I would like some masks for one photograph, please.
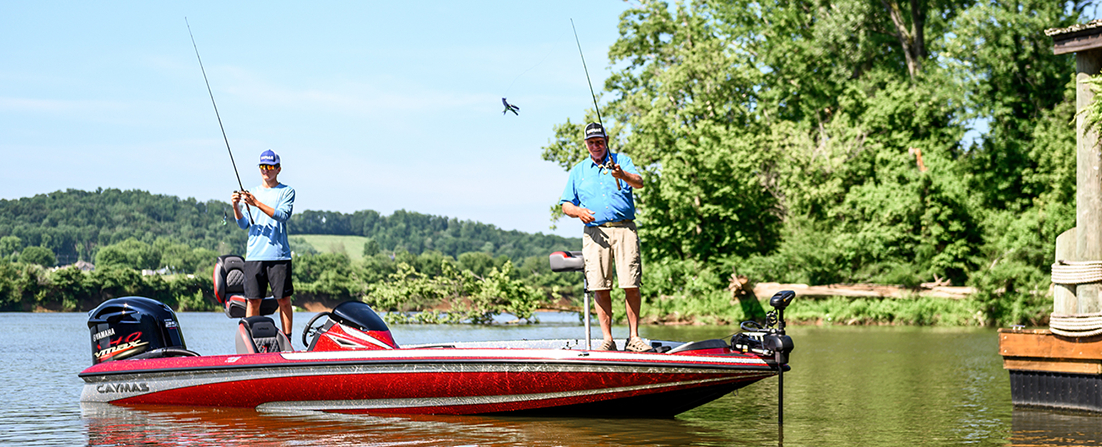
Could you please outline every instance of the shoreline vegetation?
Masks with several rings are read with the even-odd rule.
[[[786,313],[787,322],[796,325],[904,325],[927,326],[990,326],[990,320],[975,289],[932,283],[912,287],[871,284],[808,285],[767,282],[752,284],[743,277],[732,275],[728,289],[693,297],[645,294],[641,323],[649,325],[736,325],[747,320],[763,320],[768,309],[768,299],[779,290],[794,290],[798,296]],[[321,292],[318,282],[301,284],[293,302],[297,308],[314,312],[327,311],[346,299],[358,299],[373,305],[391,324],[490,324],[497,315],[508,314],[518,317],[507,324],[536,323],[535,311],[554,311],[580,313],[582,305],[580,286],[571,292],[555,287],[541,289],[510,278],[514,271],[511,261],[505,260],[500,267],[480,277],[469,270],[459,271],[445,262],[440,276],[420,275],[404,262],[388,283],[374,285],[364,296],[347,290],[341,297]],[[137,295],[158,299],[178,311],[220,311],[211,293],[211,275],[183,274],[159,275],[118,268],[101,271],[82,271],[74,267],[51,269],[36,265],[0,264],[0,279],[16,274],[14,281],[1,281],[0,293],[34,297],[19,303],[6,302],[3,311],[48,312],[87,311],[110,297]],[[1019,306],[1023,324],[1044,325],[1051,298],[1043,294],[1027,306]],[[613,300],[622,298],[622,292],[614,289]],[[555,298],[546,291],[558,293]],[[623,319],[622,310],[616,316]]]

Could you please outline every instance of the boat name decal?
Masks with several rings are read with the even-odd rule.
[[[101,339],[109,337],[115,334],[114,328],[109,328],[106,330],[98,332],[93,335],[93,341],[97,341]]]
[[[149,392],[150,390],[148,383],[140,382],[138,383],[101,384],[96,387],[97,392],[102,394],[115,393]]]

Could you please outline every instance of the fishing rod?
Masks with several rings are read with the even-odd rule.
[[[201,69],[216,115],[233,167],[239,186],[239,191],[247,192],[243,186],[232,153],[224,127],[221,121],[220,117],[206,73],[204,68],[190,26],[185,16],[185,22],[187,26]],[[250,224],[254,224],[249,207],[246,203],[246,212],[249,218]]]
[[[611,155],[611,147],[608,143],[607,130],[605,130],[599,108],[584,59],[584,55],[576,31],[572,18],[570,18],[571,24],[574,34],[585,73],[593,102],[598,117],[598,121],[602,128],[606,133],[606,146],[608,161],[604,167],[611,171],[611,166],[613,163]],[[616,178],[617,189],[621,190],[621,182],[619,178]]]

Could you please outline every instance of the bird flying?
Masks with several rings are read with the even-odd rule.
[[[503,114],[504,115],[511,111],[512,112],[516,115],[518,116],[520,115],[516,112],[519,110],[519,107],[508,103],[506,99],[507,98],[502,97],[502,102],[505,107]]]

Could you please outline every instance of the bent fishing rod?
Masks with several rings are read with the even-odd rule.
[[[598,118],[599,123],[606,134],[606,147],[608,162],[604,167],[611,171],[612,160],[611,151],[611,147],[608,143],[607,130],[603,124],[599,108],[584,59],[584,55],[576,31],[572,18],[570,18],[571,24],[574,34],[583,66],[593,102]],[[621,182],[619,178],[616,178],[617,189],[621,190]]]
[[[215,100],[204,69],[190,26],[185,16],[185,21],[196,53],[201,69],[216,115],[229,155],[239,186],[239,191],[247,192],[243,186],[237,169],[223,124],[222,124]],[[246,212],[249,218],[250,224],[254,224],[249,207],[246,203]]]

